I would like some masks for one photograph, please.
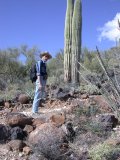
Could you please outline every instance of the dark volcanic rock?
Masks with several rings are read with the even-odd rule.
[[[2,99],[0,99],[0,106],[4,106],[4,100]]]
[[[23,140],[24,139],[26,135],[20,127],[15,127],[11,129],[10,132],[10,139],[13,140],[20,139],[18,140]]]
[[[105,114],[104,115],[100,115],[98,118],[98,122],[102,124],[103,125],[105,130],[110,130],[115,127],[118,123],[118,119],[114,117],[116,116],[112,115],[107,114],[109,115]]]
[[[7,126],[5,126],[2,124],[0,124],[0,141],[3,140],[1,141],[7,140],[10,136],[10,131],[11,127]]]

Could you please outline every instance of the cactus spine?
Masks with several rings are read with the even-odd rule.
[[[71,80],[71,63],[72,65],[71,61],[72,57],[71,58],[72,54],[71,56],[72,50],[72,22],[73,12],[74,4],[74,0],[67,0],[67,8],[66,12],[65,25],[64,40],[64,81],[66,82],[70,82]]]
[[[76,0],[75,2],[73,15],[72,24],[72,64],[71,62],[72,66],[71,71],[72,79],[72,83],[79,83],[80,79],[79,77],[79,73],[77,71],[80,69],[79,66],[78,62],[80,62],[81,45],[81,39],[82,23],[82,7],[81,0]]]

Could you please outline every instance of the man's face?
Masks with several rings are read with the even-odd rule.
[[[43,56],[42,59],[43,61],[47,62],[48,58],[49,60],[48,56]]]

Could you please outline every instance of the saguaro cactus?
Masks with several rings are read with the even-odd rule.
[[[66,13],[65,24],[64,39],[64,81],[66,82],[70,82],[71,80],[71,61],[72,57],[71,59],[72,44],[72,22],[73,12],[74,4],[74,0],[67,0],[67,8]]]
[[[79,66],[78,62],[80,62],[81,45],[81,39],[82,23],[82,7],[81,0],[76,0],[74,5],[74,9],[72,23],[72,66],[71,70],[72,74],[71,72],[72,78],[72,83],[79,83],[79,73],[76,71],[79,70]]]

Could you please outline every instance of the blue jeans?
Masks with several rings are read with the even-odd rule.
[[[32,109],[32,111],[33,113],[37,113],[38,111],[38,109],[40,104],[40,100],[44,97],[45,97],[45,92],[46,80],[44,80],[42,76],[40,77],[41,81],[42,87],[43,88],[39,89],[39,83],[37,79],[36,84],[36,88],[34,98]]]

